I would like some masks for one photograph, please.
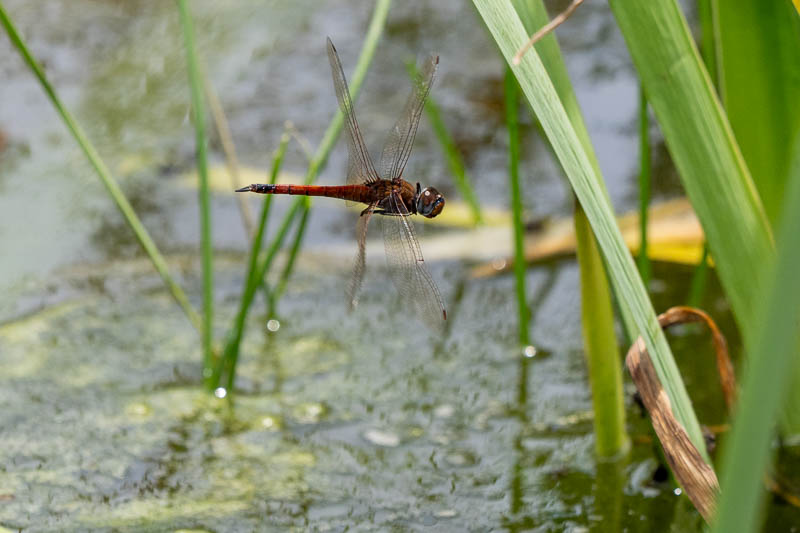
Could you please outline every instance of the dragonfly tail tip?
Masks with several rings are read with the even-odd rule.
[[[250,192],[252,189],[252,185],[248,185],[250,186],[243,187],[239,189],[236,189],[235,192]]]

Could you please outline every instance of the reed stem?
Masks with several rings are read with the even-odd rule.
[[[639,139],[640,143],[639,202],[640,244],[637,265],[645,288],[649,287],[649,282],[651,278],[651,266],[648,254],[648,220],[649,214],[648,210],[651,194],[651,151],[649,133],[649,120],[647,99],[644,89],[640,84],[639,91]]]
[[[519,341],[523,347],[530,344],[528,328],[530,313],[526,299],[526,285],[525,281],[526,267],[524,252],[524,229],[522,217],[522,207],[521,190],[519,180],[519,170],[520,148],[519,144],[518,107],[519,88],[516,79],[510,69],[506,68],[504,83],[504,88],[506,123],[509,139],[509,176],[511,197],[514,246],[514,271],[518,313]]]
[[[229,372],[228,389],[232,386],[235,373],[235,368],[248,310],[263,276],[258,274],[258,260],[267,226],[273,195],[265,195],[263,201],[258,224],[252,240],[248,263],[248,269],[245,277],[243,292],[237,314],[225,345],[222,358],[216,366],[212,374],[211,389],[219,386],[222,374],[227,366]],[[290,138],[288,131],[284,131],[279,145],[274,154],[269,183],[274,184],[281,169]]]
[[[211,228],[211,215],[206,144],[205,102],[203,96],[203,84],[199,73],[197,55],[195,47],[193,24],[190,11],[186,0],[177,0],[186,52],[188,77],[191,92],[192,114],[195,130],[195,151],[199,182],[198,193],[200,215],[203,300],[203,315],[202,342],[204,354],[203,375],[209,385],[212,372],[213,356],[212,346],[214,305],[213,304],[213,246]]]
[[[624,395],[620,359],[614,329],[614,320],[610,289],[601,255],[594,235],[585,213],[580,203],[576,201],[574,219],[580,275],[582,331],[591,387],[594,416],[595,448],[597,455],[604,458],[619,457],[630,448],[625,426]]]
[[[355,102],[368,69],[373,57],[387,17],[391,0],[378,0],[376,4],[355,70],[349,84],[351,99]],[[314,182],[325,165],[343,126],[343,116],[340,110],[337,110],[326,131],[320,144],[311,160],[303,184],[308,185]],[[307,210],[310,206],[303,197],[298,197],[293,200],[289,209],[285,215],[279,231],[275,237],[263,261],[258,268],[258,279],[262,279],[271,266],[273,260],[282,245],[291,224],[298,212]],[[291,246],[292,251],[298,249],[304,236],[306,225],[301,223]]]
[[[203,321],[191,304],[185,293],[172,276],[164,258],[116,181],[83,130],[60,100],[55,90],[46,77],[41,67],[31,53],[0,1],[0,21],[7,32],[12,43],[21,54],[25,62],[38,80],[43,90],[53,105],[100,179],[153,264],[174,299],[198,332],[203,332]]]

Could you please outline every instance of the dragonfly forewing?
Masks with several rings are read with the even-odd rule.
[[[381,175],[385,179],[392,179],[399,178],[402,174],[410,155],[425,101],[433,83],[438,66],[438,56],[433,55],[428,58],[412,83],[412,91],[398,120],[390,131],[382,152],[379,166]]]
[[[348,166],[347,184],[358,184],[376,180],[378,177],[368,151],[363,140],[356,117],[345,75],[337,52],[330,38],[327,38],[327,51],[332,73],[333,82],[339,106],[343,114],[345,134],[347,140],[349,161]]]

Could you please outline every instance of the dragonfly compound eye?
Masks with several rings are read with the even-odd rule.
[[[432,218],[441,213],[445,203],[443,196],[433,187],[429,187],[422,190],[418,196],[417,201],[417,212],[422,215],[428,218]]]

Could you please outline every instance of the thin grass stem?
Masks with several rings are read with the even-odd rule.
[[[227,338],[222,358],[217,364],[212,374],[211,389],[219,386],[222,373],[227,367],[232,375],[240,345],[244,330],[247,313],[260,283],[264,276],[259,274],[259,256],[268,221],[273,195],[266,195],[263,201],[259,219],[255,234],[252,240],[244,286],[239,308],[231,330]],[[280,143],[274,154],[269,183],[274,184],[277,180],[286,152],[290,137],[286,129],[281,138]],[[232,384],[233,377],[227,380]]]
[[[372,59],[379,39],[382,34],[390,5],[392,0],[378,0],[376,4],[355,70],[349,84],[352,102],[355,102]],[[343,115],[338,108],[321,141],[311,160],[303,184],[308,185],[314,182],[325,165],[343,126]],[[285,216],[286,219],[295,217],[301,208],[305,208],[305,198],[296,198]],[[295,237],[295,242],[301,242],[304,236],[304,230],[297,233]],[[274,245],[279,247],[282,243],[282,239],[275,241]],[[266,264],[264,271],[268,270],[270,265]]]
[[[270,295],[269,302],[268,317],[274,317],[277,305],[281,297],[285,291],[301,246],[301,239],[295,239],[283,270],[279,279]],[[305,230],[310,213],[311,199],[306,196],[306,200],[298,227],[297,233],[302,234]]]
[[[524,250],[524,229],[522,217],[522,204],[519,171],[520,148],[519,143],[518,108],[519,87],[515,77],[507,67],[504,82],[504,91],[506,122],[509,140],[509,176],[511,197],[514,250],[514,267],[518,314],[519,340],[522,346],[530,344],[528,328],[530,313],[526,299],[526,285],[525,281],[526,265]]]
[[[704,242],[703,249],[702,258],[695,268],[691,280],[689,294],[687,299],[688,303],[687,305],[693,307],[702,307],[701,303],[704,295],[708,277],[709,269],[708,261],[709,253],[708,244]]]
[[[648,253],[648,220],[649,214],[648,210],[651,196],[651,152],[649,132],[649,120],[647,99],[644,89],[640,84],[639,91],[639,148],[640,161],[639,184],[639,208],[640,242],[639,254],[637,258],[637,264],[643,284],[647,289],[651,276],[651,266]]]
[[[204,354],[203,375],[207,382],[210,383],[213,360],[213,317],[214,313],[213,296],[213,248],[211,228],[211,214],[207,159],[205,105],[195,46],[193,25],[190,11],[186,0],[177,0],[186,52],[188,73],[195,130],[196,160],[199,181],[198,194],[200,215],[203,300],[203,318],[202,341]]]
[[[711,79],[712,84],[717,91],[724,106],[724,99],[720,93],[719,74],[719,69],[721,65],[719,33],[718,25],[719,19],[717,0],[698,0],[698,12],[701,28],[701,56]],[[702,307],[701,302],[705,291],[709,268],[708,262],[709,250],[707,240],[703,246],[703,251],[701,260],[695,267],[690,284],[690,288],[687,300],[690,307]]]
[[[573,0],[568,7],[563,11],[557,15],[549,22],[535,33],[517,52],[512,59],[512,63],[516,66],[520,64],[523,55],[540,40],[554,30],[568,19],[584,0]]]
[[[225,113],[217,93],[213,85],[206,75],[203,69],[203,83],[207,100],[220,140],[225,157],[227,170],[232,184],[232,188],[237,189],[243,185],[240,179],[238,159],[233,139]],[[255,224],[250,206],[245,195],[236,195],[238,205],[244,227],[250,237],[254,236]]]
[[[82,129],[62,103],[55,90],[46,77],[40,65],[33,56],[0,1],[0,21],[7,32],[12,43],[18,50],[62,119],[119,209],[128,224],[131,228],[173,297],[197,331],[202,333],[203,321],[191,304],[185,293],[170,274],[167,264],[151,237],[98,153]]]
[[[373,57],[387,17],[391,0],[378,0],[374,9],[372,17],[350,85],[351,99],[355,101]],[[343,115],[338,109],[326,130],[321,142],[310,163],[303,184],[313,183],[326,163],[343,126]],[[304,198],[294,198],[286,214],[279,229],[264,257],[259,263],[254,275],[256,280],[263,280],[284,241],[289,229],[298,213],[308,208]],[[235,341],[227,343],[224,357],[215,374],[215,379],[219,380],[223,364],[227,368],[229,394],[232,394],[236,366],[239,354],[239,348],[242,332],[240,331],[238,337],[232,337]],[[237,320],[243,329],[246,317],[253,298],[255,287],[250,291],[246,291]],[[296,233],[294,242],[291,246],[292,251],[297,249],[302,241],[307,225],[301,224]],[[268,295],[268,299],[273,300],[272,296]]]

